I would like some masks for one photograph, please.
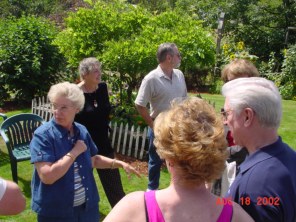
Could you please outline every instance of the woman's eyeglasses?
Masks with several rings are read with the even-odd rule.
[[[58,111],[63,112],[67,112],[71,107],[75,107],[71,105],[66,106],[68,105],[60,105],[60,106],[56,104],[52,103],[49,105],[51,105],[51,109],[54,111],[60,110]]]

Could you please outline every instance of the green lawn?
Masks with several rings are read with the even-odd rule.
[[[19,163],[18,171],[19,179],[19,184],[27,200],[27,206],[25,211],[19,215],[10,217],[0,216],[0,222],[7,221],[16,221],[29,222],[36,221],[36,215],[31,211],[30,206],[31,193],[30,190],[30,183],[32,171],[32,166],[28,161]],[[296,101],[283,101],[283,118],[282,123],[279,130],[279,133],[285,142],[289,144],[292,148],[296,149],[296,129],[294,124],[296,123]],[[119,171],[121,172],[124,189],[126,193],[138,190],[145,190],[147,186],[147,177],[142,177],[141,179],[134,177],[130,180],[128,179],[123,171]],[[0,172],[1,177],[11,180],[11,174],[9,160],[4,142],[0,139]],[[97,175],[96,171],[93,172],[95,176],[101,198],[100,205],[100,211],[102,218],[109,212],[111,208],[105,196]],[[219,112],[220,108],[223,107],[224,99],[221,95],[202,94],[203,98],[215,103],[216,110]],[[161,173],[161,184],[160,188],[166,187],[169,183],[169,176],[168,172],[164,169]],[[13,112],[6,113],[9,116],[23,112],[30,112],[30,109],[24,109]],[[0,119],[0,123],[3,121]]]

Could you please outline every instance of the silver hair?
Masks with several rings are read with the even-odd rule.
[[[176,44],[172,43],[163,43],[158,47],[157,56],[157,61],[160,63],[165,61],[166,60],[166,56],[169,54],[173,56],[174,54],[174,48],[177,48]]]
[[[89,57],[84,59],[80,62],[78,70],[80,75],[80,77],[83,81],[85,75],[89,74],[91,72],[97,67],[100,69],[101,68],[101,64],[97,58],[93,57]]]
[[[280,94],[278,89],[272,81],[259,77],[252,77],[248,78],[240,78],[230,81],[223,85],[222,90],[222,95],[228,99],[230,108],[233,109],[236,114],[240,114],[243,109],[247,108],[251,108],[255,113],[258,118],[259,123],[264,127],[273,128],[278,128],[282,117],[282,103]]]
[[[85,98],[82,90],[76,84],[67,82],[61,82],[63,83],[59,83],[52,86],[51,87],[48,93],[48,98],[50,102],[51,102],[57,98],[60,97],[64,97],[68,99],[72,102],[75,107],[79,108],[79,110],[82,110],[84,106],[85,100]]]

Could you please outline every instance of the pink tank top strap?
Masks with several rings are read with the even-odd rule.
[[[155,191],[147,191],[149,192],[145,192],[145,202],[146,204],[149,221],[150,222],[165,222],[161,211],[156,200],[155,193]]]
[[[217,221],[218,222],[231,222],[233,213],[233,203],[228,203],[225,199],[224,203],[226,203],[223,207],[222,211]]]

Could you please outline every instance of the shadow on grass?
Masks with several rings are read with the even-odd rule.
[[[7,164],[10,164],[10,159],[8,154],[0,150],[0,166],[3,166]]]
[[[31,198],[31,180],[26,180],[18,176],[18,183],[21,183],[19,182],[23,183],[23,188],[22,186],[23,192],[23,193],[27,198]]]

